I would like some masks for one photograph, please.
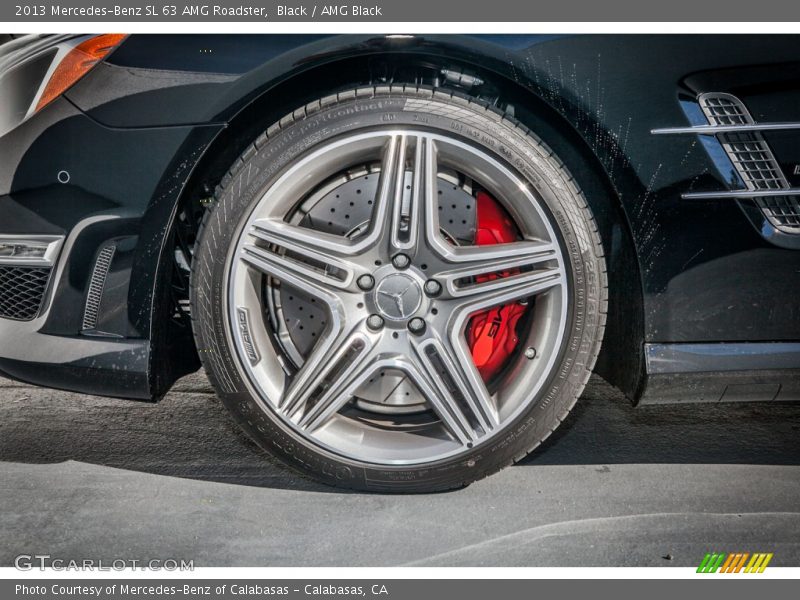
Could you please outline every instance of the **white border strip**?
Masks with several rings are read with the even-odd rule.
[[[284,579],[307,580],[321,579],[325,580],[362,579],[380,580],[401,579],[558,579],[693,579],[715,580],[732,579],[738,580],[753,579],[800,579],[800,567],[768,567],[764,573],[744,574],[700,574],[692,567],[527,567],[520,568],[500,567],[471,568],[435,567],[383,568],[345,567],[202,567],[190,572],[143,571],[124,570],[120,571],[62,571],[44,570],[20,571],[12,567],[0,568],[0,579],[115,579],[204,579],[271,580]]]
[[[63,22],[41,21],[3,22],[3,33],[61,33],[73,31],[84,33],[122,32],[127,33],[291,33],[336,34],[349,33],[372,34],[401,34],[405,33],[426,34],[446,33],[475,34],[559,34],[600,33],[631,34],[800,34],[800,23],[796,22],[612,22],[400,22],[296,22],[260,21],[236,22],[232,21],[202,22],[181,21],[169,22],[148,21],[144,22],[102,22],[80,21]]]

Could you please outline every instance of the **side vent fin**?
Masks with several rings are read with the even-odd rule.
[[[83,331],[96,329],[97,325],[99,309],[107,276],[116,250],[116,245],[107,245],[101,249],[96,259],[87,295],[85,308],[82,325]]]
[[[791,194],[781,195],[779,190],[788,190],[792,187],[783,172],[772,151],[761,132],[741,130],[721,133],[717,134],[721,144],[749,191],[758,192],[772,191],[777,193],[753,198],[771,224],[779,230],[787,233],[800,234],[800,197]],[[744,126],[757,124],[742,102],[734,95],[723,93],[704,93],[698,99],[700,106],[711,126]]]

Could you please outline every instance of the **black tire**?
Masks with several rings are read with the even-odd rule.
[[[565,418],[586,385],[601,345],[606,318],[607,282],[602,245],[594,219],[580,188],[562,163],[544,143],[517,121],[475,100],[449,92],[404,86],[356,89],[320,99],[294,111],[269,128],[238,158],[218,187],[216,201],[205,216],[197,244],[192,271],[192,311],[197,348],[212,385],[240,426],[262,447],[301,472],[328,484],[363,490],[398,492],[430,492],[462,487],[523,458],[546,439]],[[427,128],[453,133],[498,152],[540,192],[552,217],[552,222],[562,239],[570,276],[567,328],[556,367],[536,399],[523,414],[486,442],[475,446],[467,455],[420,466],[391,468],[352,461],[305,441],[255,399],[231,344],[226,305],[226,258],[248,211],[262,192],[294,159],[337,132],[384,125],[388,120],[397,125],[424,123]]]

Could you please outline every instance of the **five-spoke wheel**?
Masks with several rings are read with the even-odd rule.
[[[535,409],[553,401],[553,381],[563,364],[566,341],[574,327],[576,290],[584,297],[579,313],[586,327],[587,265],[580,264],[576,288],[575,252],[568,252],[572,233],[554,218],[559,180],[568,182],[563,169],[545,161],[521,163],[515,145],[486,143],[505,126],[480,114],[470,117],[487,128],[486,139],[467,134],[450,115],[444,128],[425,105],[415,109],[426,119],[390,118],[370,104],[359,113],[339,112],[350,124],[299,148],[292,136],[272,141],[274,164],[263,150],[232,174],[224,196],[203,233],[204,244],[215,237],[215,217],[233,216],[217,233],[226,248],[222,256],[201,251],[198,259],[224,265],[223,271],[208,270],[210,299],[218,298],[225,310],[195,301],[195,310],[207,310],[212,318],[224,317],[225,338],[199,336],[199,345],[215,349],[203,357],[222,396],[244,394],[248,401],[235,406],[259,437],[313,469],[311,458],[334,466],[327,474],[349,485],[395,488],[395,484],[363,485],[355,468],[365,464],[389,477],[412,482],[435,465],[458,464],[469,468],[520,436]],[[310,116],[296,125],[326,127],[321,109],[318,120]],[[517,143],[532,145],[532,138],[517,134]],[[520,447],[537,442],[522,435]],[[545,170],[532,177],[531,166]]]

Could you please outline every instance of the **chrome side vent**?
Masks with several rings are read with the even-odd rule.
[[[97,327],[98,315],[105,283],[116,249],[116,245],[107,245],[101,249],[95,263],[88,291],[82,325],[82,330],[92,330]]]
[[[770,220],[779,229],[788,233],[800,234],[800,196],[794,195],[768,197],[757,200],[759,205],[768,217],[771,216]]]
[[[790,192],[791,186],[763,135],[759,130],[726,131],[717,134],[723,148],[749,191],[755,192],[753,199],[773,226],[787,233],[800,233],[800,198]],[[720,93],[704,93],[698,98],[699,104],[711,126],[740,126],[744,128],[756,125],[755,121],[740,99],[730,94]],[[757,196],[768,190],[770,195]],[[786,195],[780,194],[780,190],[788,190]]]
[[[741,101],[733,95],[721,93],[708,93],[700,95],[698,100],[702,109],[711,125],[746,125],[754,123],[753,119]]]

